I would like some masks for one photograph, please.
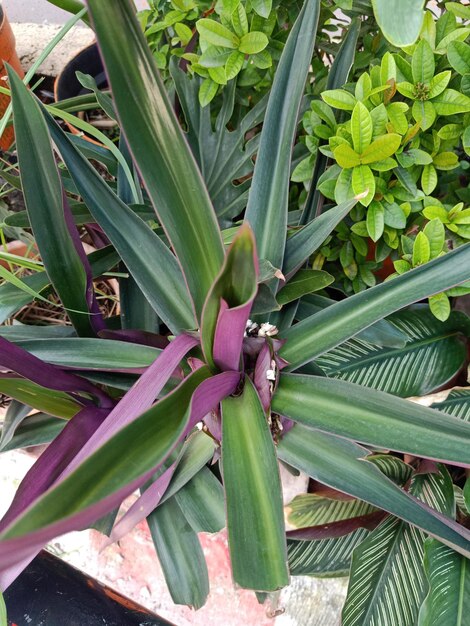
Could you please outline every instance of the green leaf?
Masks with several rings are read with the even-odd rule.
[[[266,19],[268,18],[271,12],[272,6],[272,0],[251,0],[251,4],[254,10],[262,17]]]
[[[356,104],[356,98],[352,94],[345,90],[341,89],[336,89],[332,90],[323,91],[321,94],[322,99],[329,105],[334,108],[351,111],[353,110]]]
[[[226,497],[228,536],[234,581],[242,587],[265,591],[276,590],[288,583],[288,573],[286,565],[286,550],[280,480],[273,440],[261,403],[251,380],[247,376],[242,394],[225,399],[222,403],[222,466]]]
[[[433,104],[438,115],[442,115],[445,116],[468,112],[470,111],[470,98],[462,93],[452,89],[446,89],[433,100]]]
[[[212,368],[216,369],[213,352],[216,332],[222,301],[226,303],[230,309],[236,309],[245,306],[254,299],[257,289],[257,272],[256,249],[252,231],[245,225],[241,227],[231,245],[220,273],[209,292],[203,311],[201,335],[201,343],[206,361]]]
[[[367,231],[371,239],[376,242],[380,239],[383,233],[384,229],[384,215],[385,213],[383,205],[379,202],[373,201],[368,208],[367,213],[366,219]]]
[[[230,55],[227,60],[225,67],[225,69],[227,80],[231,80],[238,75],[242,68],[245,58],[243,54],[238,51],[233,51]]]
[[[445,242],[445,229],[443,223],[437,218],[433,218],[425,226],[423,231],[429,241],[430,249],[430,258],[433,259],[438,257],[443,250]]]
[[[253,31],[248,33],[241,38],[238,48],[239,51],[245,54],[256,54],[260,52],[266,48],[269,42],[268,38],[264,33],[257,31]]]
[[[289,503],[285,509],[289,525],[298,528],[304,528],[331,523],[369,514],[377,510],[376,508],[365,502],[358,500],[336,500],[310,493],[306,493],[297,496]]]
[[[341,143],[333,152],[335,159],[340,167],[347,169],[354,167],[359,166],[361,162],[361,158],[351,147],[348,143]]]
[[[14,435],[10,442],[5,445],[2,452],[45,444],[53,440],[62,430],[66,425],[66,420],[60,419],[41,413],[38,413],[26,418],[16,430]]]
[[[299,268],[322,244],[335,227],[350,211],[357,203],[357,199],[354,198],[326,211],[299,230],[293,235],[287,239],[283,269],[284,274],[287,275]]]
[[[369,166],[365,165],[359,165],[361,166],[354,167],[352,177],[352,188],[356,196],[360,196],[359,201],[362,205],[367,206],[371,203],[374,197],[376,185],[374,176]]]
[[[172,599],[175,604],[187,605],[197,610],[205,604],[209,591],[209,581],[207,567],[204,554],[196,532],[191,528],[174,496],[155,509],[147,519],[152,538]]]
[[[214,98],[217,94],[219,86],[215,81],[210,78],[206,78],[201,84],[199,91],[199,102],[202,108],[208,105]]]
[[[458,167],[459,161],[457,154],[453,152],[442,152],[433,157],[433,163],[436,169],[445,170],[451,170]]]
[[[86,272],[67,226],[63,205],[63,191],[48,132],[38,104],[14,71],[9,70],[9,77],[12,93],[16,139],[23,191],[29,218],[40,254],[49,277],[77,331],[83,336],[95,336],[94,326],[89,313],[89,305],[87,297],[87,279]]]
[[[438,179],[436,170],[432,164],[424,165],[423,171],[421,177],[421,185],[423,190],[426,195],[431,195],[437,185]]]
[[[152,307],[173,332],[194,328],[196,323],[192,312],[190,299],[184,279],[175,257],[154,231],[131,209],[118,198],[100,175],[69,140],[67,136],[49,116],[46,116],[50,132],[65,162],[78,190],[97,222],[101,226]],[[128,234],[132,232],[139,242],[138,247]]]
[[[276,298],[278,302],[282,306],[301,297],[306,294],[321,290],[325,288],[334,282],[334,277],[324,271],[316,270],[306,269],[304,270],[299,270],[295,275],[278,293]]]
[[[439,320],[443,322],[447,320],[451,312],[451,308],[450,303],[448,296],[444,293],[440,293],[432,296],[429,299],[429,304],[431,311],[435,317]]]
[[[365,151],[361,154],[361,164],[368,164],[383,160],[393,155],[400,145],[401,141],[400,135],[391,133],[393,134],[382,135],[376,138]]]
[[[412,262],[413,268],[426,263],[430,260],[430,246],[429,241],[427,237],[424,232],[419,232],[414,242],[412,256]]]
[[[226,48],[235,49],[239,47],[240,41],[238,37],[230,30],[217,21],[206,18],[196,21],[196,27],[201,37],[210,44]]]
[[[273,411],[313,428],[383,449],[389,449],[425,457],[460,463],[470,463],[470,454],[467,442],[470,438],[470,425],[398,398],[348,382],[313,376],[283,374],[272,402]]]
[[[415,121],[420,123],[420,126],[423,131],[429,129],[433,124],[436,118],[436,110],[432,102],[428,101],[415,100],[412,107],[412,114]]]
[[[412,56],[412,72],[414,83],[421,83],[427,85],[430,83],[434,76],[435,68],[434,53],[427,41],[423,39],[416,46]]]
[[[424,15],[424,0],[372,0],[372,4],[377,22],[385,37],[394,45],[398,47],[406,46],[414,43],[419,35],[423,21]]]
[[[426,165],[432,163],[432,159],[431,155],[424,151],[419,149],[415,149],[411,148],[411,149],[406,150],[401,153],[396,155],[396,157],[401,166],[405,168],[408,168],[414,165]]]
[[[456,529],[453,520],[442,516],[433,515],[432,509],[428,509],[424,503],[419,503],[384,475],[376,465],[367,461],[369,450],[344,439],[297,425],[284,435],[278,446],[278,456],[288,464],[304,472],[321,483],[370,503],[397,516],[429,533],[439,538],[445,543],[465,554],[469,555],[467,532],[461,528]]]
[[[453,287],[468,280],[468,264],[470,264],[470,246],[467,244],[445,255],[409,272],[335,304],[299,323],[283,334],[286,342],[279,353],[290,363],[290,370],[298,367],[348,339],[375,322],[406,306],[425,298]]]
[[[468,36],[470,32],[470,28],[466,25],[465,27],[453,29],[441,39],[436,49],[436,54],[445,54],[450,44],[455,41],[464,41]]]
[[[433,77],[429,85],[430,89],[429,94],[429,98],[431,99],[442,93],[447,86],[451,78],[452,72],[449,70],[440,73]]]
[[[391,348],[375,345],[358,337],[350,340],[319,357],[315,362],[327,376],[347,381],[402,397],[420,396],[428,394],[445,385],[464,368],[465,356],[465,348],[461,340],[467,332],[460,316],[454,312],[449,320],[444,324],[436,320],[427,308],[412,308],[393,315],[388,318],[395,328],[404,333],[407,342],[400,347]]]
[[[184,432],[189,416],[189,409],[193,393],[202,382],[211,376],[207,367],[202,367],[192,374],[173,392],[161,400],[141,416],[119,431],[82,463],[65,479],[35,501],[34,505],[28,509],[28,514],[17,519],[2,536],[2,539],[21,536],[52,524],[88,507],[120,489],[153,469],[169,455]],[[136,455],[133,462],[129,464],[127,453],[131,444]],[[168,415],[172,415],[172,419],[168,421]]]
[[[394,203],[384,203],[384,224],[392,228],[399,229],[405,228],[406,224],[406,216],[402,208],[398,204]]]
[[[7,617],[6,606],[4,600],[3,595],[0,591],[0,626],[7,626]]]
[[[54,416],[69,419],[75,415],[82,406],[72,399],[68,394],[44,388],[28,380],[20,378],[0,378],[0,392],[5,395],[18,401],[28,405],[39,411],[43,411]]]
[[[461,75],[465,75],[470,73],[470,45],[461,41],[454,41],[448,46],[447,57],[452,67]]]
[[[195,532],[208,532],[212,533],[219,532],[225,525],[225,507],[224,490],[221,484],[208,467],[204,467],[181,489],[176,493],[175,497],[186,518]]]
[[[232,13],[231,17],[232,25],[238,37],[242,37],[249,32],[248,21],[246,11],[241,1],[237,6]]]
[[[419,626],[447,626],[451,624],[457,626],[463,626],[470,610],[470,561],[446,546],[433,539],[428,539],[425,543],[425,568],[430,588],[419,615]]]
[[[351,120],[351,131],[353,142],[354,151],[360,154],[364,152],[366,148],[370,145],[372,138],[372,129],[373,131],[372,119],[368,110],[362,102],[358,102],[353,109]]]
[[[427,587],[423,564],[424,546],[425,536],[423,532],[396,518],[388,518],[366,538],[362,544],[355,550],[353,555],[348,593],[342,615],[344,626],[371,626],[379,622],[383,626],[392,626],[416,623],[420,606],[425,596]],[[450,500],[453,501],[452,482],[446,470],[444,474],[432,474],[415,476],[410,489],[411,494],[444,513],[452,513],[448,509],[448,494],[450,489]]]
[[[255,235],[259,257],[267,259],[276,267],[282,267],[286,236],[291,155],[291,149],[297,133],[297,118],[305,87],[305,83],[313,52],[320,7],[320,0],[307,0],[304,5],[289,35],[276,71],[270,94],[251,186],[244,220],[249,222]]]
[[[127,141],[150,197],[182,268],[195,305],[196,315],[199,320],[206,296],[223,262],[224,250],[215,214],[199,171],[183,135],[180,124],[155,65],[131,4],[122,0],[116,1],[90,0],[89,8],[113,93],[114,101]]]

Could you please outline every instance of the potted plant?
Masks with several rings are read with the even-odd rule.
[[[458,116],[470,112],[470,98],[453,87],[463,81],[446,46],[469,35],[450,8],[438,26],[429,12],[408,41],[397,41],[381,2],[376,2],[377,19],[397,47],[392,56],[370,12],[364,16],[363,46],[373,55],[381,41],[384,61],[370,90],[347,85],[361,24],[352,20],[332,66],[322,74],[335,101],[349,102],[350,121],[318,103],[311,110],[332,131],[318,136],[334,140],[320,151],[302,213],[290,206],[294,146],[315,44],[321,2],[306,0],[300,8],[288,5],[295,17],[273,73],[270,96],[244,112],[232,86],[217,87],[212,109],[207,101],[221,72],[206,75],[198,52],[184,52],[199,80],[174,63],[169,64],[179,103],[176,114],[129,0],[88,0],[88,4],[123,134],[120,151],[127,158],[115,181],[105,180],[16,76],[10,72],[19,165],[29,221],[47,273],[34,275],[35,285],[52,285],[67,311],[76,336],[46,338],[34,327],[0,329],[0,390],[23,403],[26,389],[35,393],[33,408],[48,415],[34,416],[34,441],[53,441],[21,484],[0,529],[0,582],[4,589],[49,539],[68,530],[84,528],[116,509],[127,495],[140,487],[142,496],[109,533],[113,541],[146,517],[174,601],[200,608],[208,595],[207,571],[196,533],[227,527],[234,582],[243,587],[268,594],[287,585],[290,573],[351,576],[343,624],[393,624],[430,623],[441,610],[459,616],[467,583],[469,487],[465,471],[470,465],[469,388],[454,392],[434,410],[408,402],[405,397],[426,394],[465,374],[469,317],[455,310],[437,320],[424,300],[445,292],[450,299],[467,291],[470,248],[461,235],[468,209],[428,203],[417,190],[414,201],[421,218],[414,231],[408,269],[391,279],[349,296],[330,289],[336,276],[311,265],[329,238],[347,232],[351,210],[367,211],[376,180],[369,165],[385,161],[390,174],[379,183],[383,196],[410,193],[410,178],[416,184],[425,163],[405,175],[394,161],[407,150],[435,151],[413,108],[404,110],[406,129],[380,118],[386,103],[370,100],[371,94],[402,102],[390,57],[403,72],[428,68],[418,89],[429,96],[436,85],[433,64],[451,65],[435,111],[438,122],[430,139],[452,122],[459,168],[465,152],[465,126]],[[201,16],[195,28],[208,47],[221,47],[225,75],[239,52],[248,64],[268,46],[269,38],[254,17],[247,27],[244,3],[221,3],[217,13]],[[121,279],[123,314],[118,322],[102,318],[92,280],[120,264],[129,276]],[[278,461],[313,478],[310,492],[295,502],[296,529],[285,532]],[[322,155],[345,170],[358,168],[338,205],[329,204],[318,181],[328,165]],[[85,257],[75,224],[93,224],[108,245]],[[86,208],[72,211],[63,184],[81,197]],[[52,141],[67,171],[57,168]],[[428,207],[442,208],[437,224]],[[434,24],[438,37],[425,48]],[[453,106],[449,123],[442,101]],[[459,60],[468,50],[457,45]]]

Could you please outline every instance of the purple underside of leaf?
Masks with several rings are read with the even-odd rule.
[[[81,241],[65,191],[63,191],[63,206],[65,222],[73,243],[84,269],[86,278],[86,300],[90,316],[90,322],[95,334],[107,327],[99,307],[94,289],[92,273],[91,267]]]
[[[265,412],[269,410],[271,403],[271,395],[270,382],[267,376],[267,372],[271,367],[271,349],[266,341],[260,352],[257,359],[254,374],[254,383],[257,390],[262,405]]]
[[[213,355],[215,364],[223,371],[233,371],[239,369],[240,365],[240,360],[246,326],[252,306],[255,293],[250,300],[243,304],[234,308],[230,308],[227,302],[223,298],[221,301],[214,338]]]
[[[136,501],[115,525],[109,538],[103,547],[104,548],[118,541],[131,531],[134,527],[151,514],[153,510],[157,507],[161,499],[165,493],[172,478],[178,463],[175,461],[169,468],[162,473]]]
[[[81,463],[120,430],[130,423],[150,407],[186,354],[199,343],[197,338],[187,335],[180,335],[160,354],[154,362],[117,404],[97,430],[83,446],[62,475],[61,479],[73,471]]]
[[[62,431],[46,449],[27,473],[20,484],[10,507],[0,522],[0,533],[4,531],[20,514],[48,489],[52,486],[82,447],[93,434],[109,412],[95,407],[88,407],[83,409],[70,420]]]
[[[382,511],[376,512],[348,519],[315,526],[302,528],[286,532],[286,538],[291,539],[305,541],[329,539],[341,537],[351,533],[361,528],[372,530],[377,527],[380,523],[388,514]]]
[[[47,526],[27,534],[9,539],[0,540],[0,588],[4,590],[19,572],[21,564],[28,563],[45,544],[53,538],[74,530],[81,530],[108,513],[121,504],[123,500],[144,483],[160,468],[179,442],[183,440],[196,424],[202,420],[205,415],[218,406],[222,399],[235,391],[240,381],[240,372],[224,372],[202,382],[193,394],[190,412],[183,435],[175,442],[173,447],[158,464],[145,473],[101,500],[66,518],[55,522]],[[24,515],[28,514],[27,510]]]
[[[111,408],[114,404],[113,400],[98,387],[78,376],[41,360],[0,336],[0,369],[9,370],[45,388],[70,393],[84,393],[93,395],[98,399],[102,408]],[[86,399],[79,399],[83,404],[87,403]]]

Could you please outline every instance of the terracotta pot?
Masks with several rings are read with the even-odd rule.
[[[395,271],[394,267],[393,262],[389,256],[383,262],[383,266],[373,273],[383,281]],[[368,253],[366,259],[368,261],[375,261],[375,255],[376,245],[370,238],[368,241]]]
[[[2,7],[0,5],[0,80],[7,75],[5,63],[10,64],[22,79],[24,74],[18,57],[16,53],[15,44],[15,38],[10,24]],[[0,139],[0,149],[6,150],[10,147],[14,140],[14,135],[13,126],[10,125],[5,131]],[[10,102],[10,98],[6,95],[0,94],[0,117],[3,115]]]
[[[7,252],[15,255],[24,257],[33,258],[36,256],[37,252],[36,248],[22,241],[18,240],[14,240],[7,243]],[[9,270],[10,265],[6,260],[0,260],[0,265]]]

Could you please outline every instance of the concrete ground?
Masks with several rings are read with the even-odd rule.
[[[39,24],[57,24],[66,22],[71,15],[51,4],[46,0],[3,0],[2,4],[8,15],[10,21],[23,23],[28,22]],[[147,0],[135,0],[136,7],[140,10],[149,6]]]

